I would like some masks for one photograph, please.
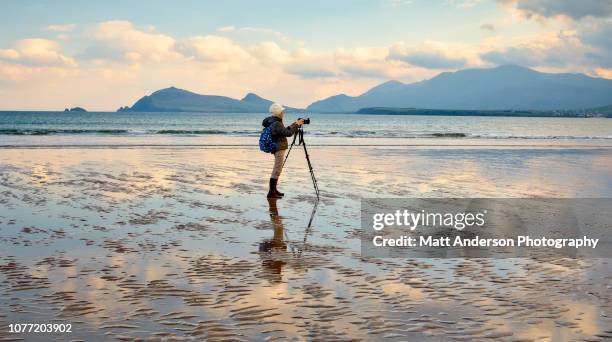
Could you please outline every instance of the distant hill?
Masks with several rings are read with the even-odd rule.
[[[415,83],[407,84],[396,81],[390,81],[373,88],[359,96],[353,97],[342,94],[312,103],[306,110],[316,112],[338,112],[353,113],[362,108],[383,107],[412,108],[463,109],[476,110],[569,110],[605,106],[612,103],[612,80],[590,77],[583,74],[560,74],[544,73],[514,65],[507,65],[488,69],[467,69],[454,72],[444,72],[431,79]]]
[[[64,112],[87,112],[87,110],[81,107],[73,107],[71,108],[66,108],[65,107]]]
[[[197,94],[189,91],[173,87],[170,87],[153,92],[151,95],[145,96],[140,99],[130,107],[121,107],[117,111],[138,112],[267,112],[272,101],[262,98],[255,94],[250,93],[240,100],[224,96],[208,95]],[[287,111],[296,111],[296,108],[287,107]]]
[[[584,116],[595,117],[603,117],[612,118],[612,105],[607,105],[609,106],[605,106],[596,108],[591,108],[580,111],[586,115]]]
[[[393,115],[417,115],[440,116],[493,116],[516,117],[612,117],[612,106],[589,109],[565,110],[488,110],[434,109],[405,108],[385,107],[371,107],[359,109],[356,114]]]

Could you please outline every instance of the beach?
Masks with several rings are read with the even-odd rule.
[[[272,158],[252,147],[179,146],[5,147],[0,150],[0,340],[14,340],[25,336],[7,333],[9,323],[70,323],[73,331],[68,334],[27,334],[27,340],[183,339],[236,340],[410,340],[454,341],[491,340],[527,341],[612,339],[610,281],[612,274],[609,259],[393,259],[363,258],[360,253],[360,199],[368,197],[515,197],[590,198],[612,196],[612,147],[536,146],[464,146],[456,140],[453,146],[313,146],[308,148],[322,195],[313,215],[315,197],[302,149],[294,149],[278,185],[287,196],[273,203],[265,199]]]
[[[99,341],[235,341],[598,342],[612,340],[612,1],[461,0],[304,1],[115,1],[3,1],[0,38],[0,342]]]

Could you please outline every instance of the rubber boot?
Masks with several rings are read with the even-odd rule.
[[[277,179],[274,185],[274,188],[275,194],[281,197],[285,196],[284,195],[284,193],[279,192],[277,188],[278,183],[278,179]]]
[[[277,195],[275,191],[277,182],[279,180],[272,178],[270,178],[269,183],[269,191],[267,195],[267,198],[281,198],[281,196]]]

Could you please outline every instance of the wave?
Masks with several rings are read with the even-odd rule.
[[[259,131],[232,131],[210,130],[173,130],[169,129],[157,130],[115,129],[0,129],[0,135],[76,135],[80,134],[103,135],[174,135],[223,135],[227,134],[238,135],[252,135],[259,134]]]
[[[605,140],[612,139],[612,136],[579,136],[557,135],[533,135],[529,136],[525,135],[515,135],[493,134],[473,134],[468,136],[471,138],[494,139],[534,139],[571,140],[582,140],[601,139]]]
[[[161,130],[152,132],[154,134],[181,134],[190,135],[195,134],[199,135],[216,134],[229,134],[229,132],[218,130]]]
[[[98,129],[94,130],[84,129],[0,129],[0,135],[40,135],[63,134],[124,134],[130,131],[123,129]]]
[[[400,138],[404,139],[427,138],[458,138],[481,139],[541,139],[564,140],[579,140],[602,139],[612,139],[612,136],[582,136],[560,135],[522,135],[500,134],[483,134],[456,132],[413,133],[395,132],[376,132],[354,131],[342,134],[338,132],[331,132],[331,135],[336,136],[343,136],[351,138],[371,137],[372,138]],[[325,136],[329,134],[320,134],[315,133],[315,135]]]
[[[406,139],[421,138],[490,139],[536,139],[569,140],[612,139],[612,136],[582,136],[560,135],[524,135],[472,133],[460,132],[432,132],[414,133],[398,131],[382,130],[377,131],[367,130],[351,130],[346,132],[338,131],[308,131],[307,134],[323,137],[368,138],[395,138]],[[56,129],[52,128],[46,129],[41,128],[23,129],[11,129],[0,129],[0,135],[15,135],[28,136],[51,135],[117,135],[124,136],[157,135],[195,136],[218,135],[245,136],[255,137],[260,134],[260,130],[246,130],[188,129]]]

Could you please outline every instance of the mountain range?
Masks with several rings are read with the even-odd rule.
[[[121,107],[117,111],[144,112],[250,112],[267,112],[270,106],[273,102],[263,98],[253,93],[248,93],[245,97],[240,100],[224,96],[198,94],[185,90],[173,87],[169,87],[154,92],[150,95],[142,97],[130,107]],[[295,108],[287,107],[287,111],[295,111]]]
[[[358,96],[336,95],[313,103],[305,109],[309,111],[325,113],[355,113],[361,109],[374,107],[473,110],[572,110],[607,106],[612,104],[612,80],[592,77],[582,74],[558,73],[545,73],[515,65],[504,65],[499,67],[484,69],[466,69],[453,72],[444,72],[428,80],[408,84],[393,80],[381,84]],[[179,111],[196,112],[267,112],[271,101],[250,93],[240,100],[222,96],[197,94],[186,90],[171,87],[162,89],[140,99],[130,107],[122,107],[118,111],[160,112],[175,112]],[[300,111],[300,109],[288,107],[288,111]]]
[[[313,103],[306,109],[315,112],[355,112],[364,107],[386,107],[491,110],[543,110],[576,109],[605,106],[612,103],[612,80],[590,77],[583,74],[554,73],[544,73],[516,65],[506,65],[488,69],[467,69],[454,72],[444,72],[428,80],[407,84],[396,81],[385,82],[354,98],[343,94],[330,97]]]

